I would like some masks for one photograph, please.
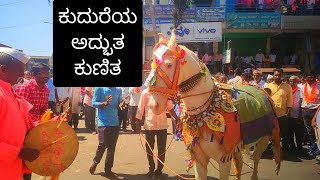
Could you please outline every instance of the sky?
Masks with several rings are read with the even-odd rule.
[[[53,10],[53,6],[48,4],[48,0],[0,0],[0,43],[4,44],[17,49],[23,50],[27,55],[32,56],[51,56],[53,51],[53,29],[52,24]]]

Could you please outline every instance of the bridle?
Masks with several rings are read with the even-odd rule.
[[[180,64],[181,59],[184,59],[184,57],[174,56],[174,58],[176,62],[176,66],[172,82],[167,75],[161,68],[160,66],[157,66],[155,72],[164,82],[166,84],[167,88],[156,86],[149,86],[148,88],[148,92],[152,94],[156,94],[168,97],[170,99],[174,98],[177,95],[178,91],[178,82],[180,73],[180,69],[181,63]],[[177,48],[179,48],[178,45]]]
[[[173,81],[170,81],[170,80],[166,73],[162,70],[160,66],[156,66],[155,72],[164,82],[168,88],[156,86],[149,86],[148,91],[151,94],[155,94],[163,96],[168,97],[168,99],[173,99],[178,93],[179,89],[181,90],[188,89],[190,86],[189,90],[190,90],[200,81],[201,77],[205,75],[205,65],[201,62],[199,60],[199,63],[201,70],[200,72],[192,76],[188,79],[183,82],[179,85],[178,84],[178,83],[180,72],[181,65],[184,60],[185,56],[182,57],[178,55],[174,55],[173,57],[176,61],[176,66],[173,78]],[[204,94],[211,93],[212,91],[203,93],[191,95],[187,96],[187,97],[196,96]],[[176,52],[181,52],[181,48],[177,46],[176,48]],[[185,98],[185,97],[181,97],[181,99]],[[175,54],[180,54],[178,53],[172,53]]]

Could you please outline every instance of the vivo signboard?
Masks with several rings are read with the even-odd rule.
[[[178,43],[179,42],[201,42],[205,41],[216,42],[221,42],[222,40],[222,33],[221,22],[212,22],[208,23],[184,23],[179,26],[176,30],[176,35]],[[160,25],[161,33],[163,34],[169,39],[171,35],[171,32],[173,28],[173,24],[162,24]]]

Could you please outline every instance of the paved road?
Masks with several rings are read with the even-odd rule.
[[[143,146],[141,145],[140,136],[136,134],[125,133],[121,132],[118,141],[116,149],[114,166],[113,171],[119,175],[118,179],[139,180],[147,180],[148,178],[144,175],[148,170],[148,165],[145,151]],[[80,145],[79,151],[77,157],[71,166],[64,172],[60,175],[60,180],[101,180],[106,178],[100,175],[104,169],[104,162],[105,156],[103,157],[102,162],[98,166],[95,175],[91,175],[88,170],[92,162],[98,144],[97,135],[85,133],[84,125],[84,121],[80,120],[80,128],[77,132]],[[300,162],[287,161],[283,161],[279,176],[274,173],[275,165],[274,160],[264,159],[260,161],[259,170],[259,179],[264,180],[319,180],[320,176],[316,172],[316,168],[320,168],[320,164],[316,164],[316,160],[300,160]],[[178,173],[188,177],[193,177],[194,173],[192,168],[188,174],[185,169],[186,165],[186,152],[184,143],[181,141],[173,141],[166,154],[166,162],[169,167]],[[217,179],[219,176],[218,172],[209,163],[208,170],[209,180]],[[180,179],[169,170],[164,167],[165,179],[171,180]],[[244,161],[253,167],[253,161],[249,159],[247,155],[244,155]],[[168,129],[168,140],[167,147],[172,138],[171,132],[171,128]],[[241,176],[245,180],[250,179],[251,173]],[[35,175],[31,178],[34,180],[44,179],[45,178]],[[244,172],[252,171],[244,165],[243,173]],[[214,166],[218,167],[217,163],[213,162]],[[235,179],[233,176],[228,179]],[[233,169],[231,173],[233,175]]]

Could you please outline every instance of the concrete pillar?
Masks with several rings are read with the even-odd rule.
[[[213,50],[214,54],[216,54],[218,50],[218,42],[213,42]]]
[[[267,38],[266,49],[266,55],[269,55],[271,47],[271,38],[269,37]]]
[[[145,62],[146,53],[145,55],[146,50],[145,52],[146,47],[145,43],[146,39],[146,36],[144,36],[143,39],[143,47],[142,51],[143,57],[142,56],[143,64],[145,63]]]

